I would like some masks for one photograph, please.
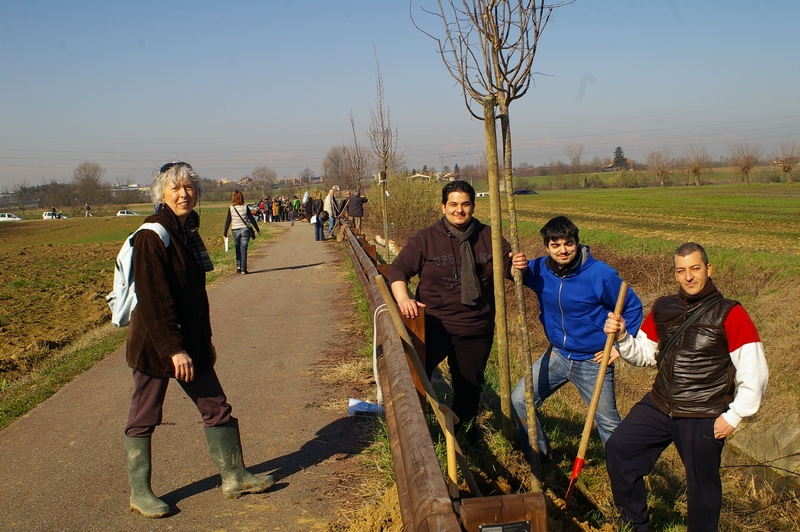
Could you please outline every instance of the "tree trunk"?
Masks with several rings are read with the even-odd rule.
[[[525,367],[526,405],[529,443],[531,451],[531,468],[532,472],[531,487],[532,492],[541,492],[542,488],[540,459],[538,441],[538,431],[533,389],[532,361],[529,334],[527,324],[527,315],[524,296],[523,273],[515,268],[514,275],[515,292],[518,310],[519,328],[522,339],[523,363]],[[500,102],[500,116],[503,141],[504,167],[503,171],[509,217],[509,238],[513,254],[519,253],[519,240],[513,187],[512,152],[510,123],[507,104]]]
[[[501,428],[503,436],[510,442],[514,437],[514,423],[510,398],[511,390],[506,304],[504,284],[505,278],[502,256],[502,219],[499,180],[497,149],[497,141],[494,108],[496,100],[492,97],[486,97],[484,101],[484,118],[490,203],[490,211],[492,230],[493,278],[495,306],[496,310],[495,324],[500,380],[501,416]]]
[[[385,170],[379,171],[379,178],[381,185],[381,195],[382,211],[383,235],[385,246],[385,258],[386,263],[390,263],[389,250],[388,221],[387,202],[387,174]]]

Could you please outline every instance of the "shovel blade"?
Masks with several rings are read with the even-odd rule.
[[[575,461],[572,472],[569,485],[564,499],[565,503],[569,502],[571,495],[577,482],[577,480],[583,468],[585,460],[584,458],[578,457]]]

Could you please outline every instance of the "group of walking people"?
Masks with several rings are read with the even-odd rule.
[[[719,470],[724,442],[742,420],[757,412],[769,377],[762,343],[753,322],[739,303],[722,297],[711,279],[712,266],[702,245],[687,241],[673,253],[673,266],[678,292],[658,299],[644,321],[642,303],[631,287],[626,290],[620,317],[613,312],[623,280],[613,268],[592,256],[589,246],[580,243],[578,227],[566,216],[553,217],[540,229],[544,254],[529,261],[524,253],[513,254],[504,238],[501,257],[492,257],[491,228],[475,219],[475,191],[467,181],[452,181],[442,188],[442,219],[411,237],[390,267],[389,282],[400,312],[410,319],[425,308],[426,368],[429,379],[441,360],[448,360],[453,390],[452,408],[468,440],[475,442],[481,438],[475,423],[494,332],[493,260],[502,260],[504,275],[511,280],[516,269],[537,298],[540,320],[550,346],[533,364],[531,385],[536,408],[565,384],[572,381],[587,405],[591,399],[608,335],[615,334],[616,342],[604,376],[595,422],[603,444],[614,497],[622,522],[638,532],[650,529],[643,477],[651,472],[660,454],[674,441],[686,469],[689,531],[717,531],[722,498]],[[659,367],[652,390],[622,419],[617,409],[614,388],[614,361],[620,358],[633,365]],[[527,441],[526,383],[521,379],[510,397],[524,451],[530,452]],[[547,458],[551,445],[539,421],[539,452]],[[413,297],[408,291],[408,282],[417,275],[420,279]]]
[[[297,196],[290,197],[284,196],[276,196],[272,197],[268,196],[259,200],[255,205],[255,211],[253,215],[264,222],[280,222],[289,221],[293,224],[295,219],[299,217],[298,212],[301,206],[300,201]]]
[[[453,386],[452,410],[459,419],[457,426],[473,443],[481,438],[476,422],[486,367],[493,341],[495,316],[493,262],[500,259],[507,280],[518,270],[538,300],[539,318],[550,345],[532,367],[535,407],[569,381],[589,403],[608,334],[616,338],[595,419],[606,453],[607,466],[620,519],[637,532],[649,529],[644,479],[662,452],[673,441],[686,467],[689,531],[709,531],[717,528],[721,506],[720,459],[725,440],[742,421],[757,412],[769,378],[763,347],[753,322],[739,303],[723,297],[711,279],[712,268],[704,247],[691,241],[679,246],[672,257],[678,292],[658,299],[644,320],[641,299],[628,287],[620,316],[613,313],[622,280],[613,268],[592,256],[589,246],[580,243],[578,227],[566,216],[553,217],[540,229],[544,254],[530,260],[503,240],[501,257],[492,256],[491,229],[475,218],[475,191],[468,182],[452,181],[442,188],[442,219],[412,236],[390,267],[389,282],[400,312],[409,319],[425,308],[426,350],[425,369],[429,379],[440,362],[448,360]],[[131,492],[130,507],[148,517],[167,516],[172,509],[151,491],[151,435],[162,418],[162,407],[169,380],[174,378],[200,411],[209,451],[221,475],[223,495],[230,497],[266,491],[275,482],[271,476],[254,476],[244,468],[238,424],[214,370],[217,354],[213,344],[205,275],[214,268],[198,231],[200,220],[194,209],[202,184],[189,163],[175,162],[162,165],[150,190],[157,211],[144,221],[161,224],[170,236],[167,244],[155,231],[138,231],[133,248],[133,272],[139,298],[129,326],[126,357],[135,384],[124,437]],[[622,420],[614,396],[614,361],[620,358],[636,366],[656,365],[658,370],[652,390]],[[357,228],[366,198],[351,192],[338,202],[332,188],[326,197],[309,199],[305,206],[309,218],[316,217],[315,237],[324,240],[320,212],[328,213],[330,235],[337,219],[347,213]],[[240,273],[247,273],[246,245],[259,228],[240,191],[234,191],[223,234],[232,231]],[[512,392],[512,405],[524,446],[527,438],[524,379]],[[551,447],[539,422],[539,452],[547,457]],[[414,296],[408,293],[408,281],[420,277]],[[350,209],[351,201],[361,209],[356,217]]]
[[[346,223],[357,229],[361,230],[361,222],[364,215],[364,204],[368,202],[367,198],[362,196],[360,191],[346,191],[344,199],[336,199],[336,190],[332,188],[325,197],[321,198],[321,194],[317,193],[313,197],[309,197],[305,205],[305,210],[308,219],[315,227],[315,241],[324,241],[333,238],[334,231],[337,226]],[[327,238],[325,231],[326,222],[327,223]]]

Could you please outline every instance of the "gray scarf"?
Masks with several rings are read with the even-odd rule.
[[[214,268],[208,252],[199,233],[199,217],[193,212],[187,219],[183,229],[187,236],[187,243],[192,251],[199,266],[205,272],[212,271]]]
[[[445,226],[450,233],[455,236],[460,247],[461,261],[461,300],[462,304],[473,306],[477,304],[481,294],[481,289],[479,279],[477,273],[473,249],[469,242],[470,237],[478,226],[478,222],[473,218],[470,224],[464,232],[460,231],[455,228],[443,216],[442,220]]]

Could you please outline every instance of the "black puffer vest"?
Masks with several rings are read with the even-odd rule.
[[[730,357],[724,323],[729,312],[739,302],[723,299],[704,310],[702,315],[684,331],[682,335],[667,352],[659,354],[658,372],[650,395],[652,400],[662,412],[672,417],[706,418],[715,417],[727,410],[734,396],[735,380],[735,370]],[[653,307],[653,315],[659,340],[659,350],[699,305],[688,306],[677,295],[660,298]]]

